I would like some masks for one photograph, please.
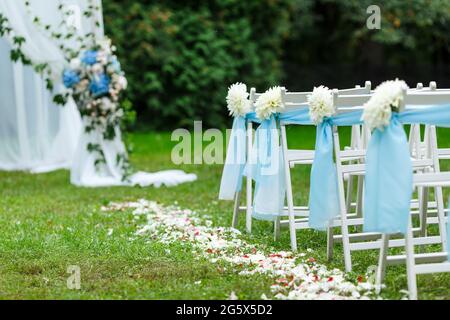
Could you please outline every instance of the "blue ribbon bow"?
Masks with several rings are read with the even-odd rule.
[[[334,148],[332,126],[348,126],[361,124],[361,110],[336,115],[331,117],[325,118],[317,127],[316,135],[315,154],[311,172],[310,194],[309,201],[309,227],[319,230],[323,230],[331,225],[331,221],[339,215],[340,209],[336,168],[333,158],[333,154]]]
[[[371,232],[391,233],[406,232],[408,225],[408,217],[410,213],[410,205],[413,189],[413,171],[407,139],[402,124],[424,124],[442,126],[450,126],[450,105],[441,105],[439,106],[409,106],[406,111],[393,114],[390,124],[382,130],[375,129],[368,147],[366,159],[366,169],[364,207],[364,231]]]

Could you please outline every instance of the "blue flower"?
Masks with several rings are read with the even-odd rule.
[[[99,96],[107,94],[109,92],[109,88],[110,80],[108,76],[103,73],[95,77],[94,77],[90,83],[89,88],[91,93],[95,96]]]
[[[97,51],[91,50],[87,50],[89,51],[85,51],[81,60],[84,63],[88,65],[92,65],[96,63],[97,61]]]
[[[71,88],[80,82],[80,78],[77,72],[76,72],[72,70],[65,70],[63,74],[63,82],[66,88]]]

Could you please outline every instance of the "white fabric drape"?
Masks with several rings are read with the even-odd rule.
[[[96,131],[88,132],[82,131],[71,171],[71,183],[78,186],[93,187],[116,186],[129,186],[138,185],[142,187],[151,186],[160,187],[161,185],[170,186],[174,186],[181,183],[195,181],[197,178],[195,174],[188,174],[180,170],[166,170],[153,173],[143,172],[138,172],[130,176],[128,181],[123,181],[121,168],[117,163],[117,154],[126,152],[125,147],[122,141],[120,130],[116,128],[116,135],[114,140],[105,140],[101,132]],[[98,144],[103,152],[106,164],[96,166],[95,162],[99,157],[97,153],[92,153],[87,150],[87,145],[90,143]]]
[[[33,172],[42,172],[70,167],[81,129],[81,119],[74,102],[70,101],[63,107],[55,105],[52,101],[52,94],[47,90],[45,81],[28,66],[24,66],[20,63],[13,63],[10,59],[10,52],[13,35],[19,35],[25,38],[22,48],[23,53],[37,63],[47,63],[51,65],[54,79],[57,83],[64,65],[64,57],[57,44],[42,31],[34,25],[22,0],[1,0],[0,5],[0,12],[8,18],[9,24],[13,30],[11,37],[0,38],[0,170],[29,170]],[[30,1],[32,13],[42,18],[43,23],[57,27],[61,20],[61,16],[57,9],[60,1],[46,1],[44,6],[42,1]],[[63,4],[72,5],[82,4],[86,5],[86,1],[75,1],[62,1]],[[79,25],[85,25],[87,21],[82,21]],[[93,30],[88,26],[85,30]]]
[[[94,31],[98,39],[103,37],[103,24],[101,9],[95,19],[82,15],[90,3],[86,0],[30,0],[32,16],[28,13],[23,0],[0,0],[0,12],[8,18],[13,34],[7,38],[0,39],[0,170],[29,170],[33,172],[44,172],[62,168],[71,168],[71,182],[76,185],[93,187],[123,185],[159,186],[163,184],[169,186],[195,180],[197,176],[178,170],[171,170],[154,173],[139,172],[131,176],[130,181],[123,182],[121,170],[116,161],[118,153],[123,153],[125,148],[118,129],[115,140],[111,141],[104,140],[100,132],[85,133],[75,102],[71,100],[64,107],[53,105],[52,96],[46,88],[44,80],[29,67],[10,62],[9,51],[15,34],[25,38],[22,48],[23,53],[35,63],[47,63],[51,66],[54,83],[61,83],[61,76],[65,61],[58,44],[32,22],[34,16],[39,17],[44,25],[49,24],[57,29],[64,28],[61,24],[62,17],[58,7],[61,3],[73,13],[66,18],[67,23],[75,27],[81,36]],[[88,143],[99,144],[106,158],[106,164],[99,168],[94,165],[98,155],[87,150]],[[101,7],[101,0],[95,0],[93,4]],[[73,46],[77,43],[68,41],[64,46]],[[101,26],[95,26],[96,19]]]

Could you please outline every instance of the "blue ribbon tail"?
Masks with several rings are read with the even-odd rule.
[[[283,212],[285,196],[285,186],[282,151],[279,142],[279,136],[275,118],[273,116],[268,120],[263,121],[256,131],[255,146],[252,159],[256,158],[256,165],[250,165],[248,171],[256,182],[255,186],[254,205],[253,215],[256,219],[272,221]]]
[[[227,153],[222,175],[219,194],[219,200],[233,200],[236,193],[240,191],[242,186],[242,180],[246,159],[246,121],[244,117],[235,117],[233,123],[232,129],[228,146]]]
[[[382,131],[376,129],[372,136],[367,150],[366,161],[365,195],[364,200],[364,232],[397,233],[401,233],[405,234],[407,230],[410,211],[410,204],[412,195],[413,175],[411,159],[406,135],[403,128],[396,115],[394,115],[389,126]]]
[[[331,225],[332,220],[339,215],[339,203],[337,177],[335,164],[333,160],[333,137],[331,124],[326,120],[317,126],[316,136],[315,153],[314,160],[311,171],[311,177],[309,203],[310,214],[309,217],[309,227],[319,230],[324,230]]]

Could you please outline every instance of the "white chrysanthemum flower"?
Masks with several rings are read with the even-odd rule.
[[[328,117],[332,116],[335,112],[335,108],[333,102],[333,98],[331,90],[327,87],[323,86],[314,87],[312,94],[308,96],[309,110],[309,114],[312,121],[315,125],[320,124],[323,120],[324,117]]]
[[[239,82],[234,84],[229,87],[227,97],[226,96],[227,107],[230,112],[230,115],[234,117],[239,116],[243,116],[247,113],[250,112],[251,106],[249,99],[249,93],[247,92],[247,88],[245,84]]]
[[[408,87],[404,81],[396,79],[396,80],[385,81],[378,86],[370,100],[364,105],[364,111],[362,117],[362,119],[367,126],[372,130],[377,128],[383,130],[385,126],[389,125],[393,110],[397,112],[403,100],[403,89],[407,89]]]
[[[269,89],[258,98],[255,104],[255,111],[258,118],[262,120],[267,119],[273,114],[279,112],[284,109],[284,105],[281,98],[281,87],[277,86]]]

